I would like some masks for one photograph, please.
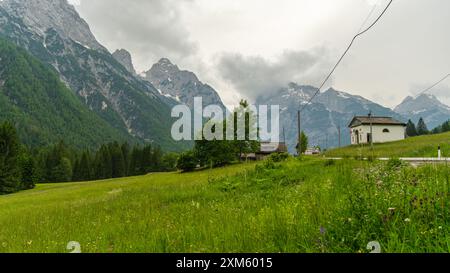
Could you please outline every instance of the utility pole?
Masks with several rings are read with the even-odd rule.
[[[341,148],[341,127],[339,124],[338,129],[339,144],[339,148]]]
[[[301,126],[301,112],[299,109],[298,114],[298,142],[299,140],[298,147],[298,156],[301,157],[302,151],[302,143]]]
[[[371,110],[369,114],[370,128],[370,143],[371,149],[373,152],[373,127],[372,116],[372,112]]]

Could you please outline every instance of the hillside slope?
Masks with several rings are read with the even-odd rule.
[[[379,157],[437,157],[437,150],[439,145],[441,146],[442,156],[445,157],[450,157],[450,133],[445,133],[441,134],[421,136],[417,137],[409,138],[405,140],[394,142],[378,144],[375,144],[373,154],[369,145],[361,146],[350,146],[339,149],[334,149],[326,152],[326,155],[330,157],[348,157],[346,156],[354,157],[361,156],[366,157],[372,155]]]
[[[177,232],[182,231],[168,226],[161,228],[160,224],[165,225],[178,220],[188,220],[188,214],[197,212],[196,202],[214,197],[207,193],[200,194],[210,179],[233,175],[253,166],[254,165],[238,165],[206,171],[182,174],[176,173],[157,173],[143,176],[92,182],[48,184],[39,184],[35,189],[5,196],[0,196],[0,226],[9,228],[0,230],[0,253],[9,252],[66,252],[65,247],[69,241],[79,241],[82,245],[83,252],[161,252],[164,247],[159,244],[167,228]],[[29,227],[30,222],[36,224],[31,235]],[[199,216],[204,219],[198,222],[209,221],[206,217]]]
[[[63,139],[67,144],[74,145],[78,147],[94,147],[105,142],[115,140],[124,140],[133,141],[131,136],[111,126],[92,112],[60,81],[58,76],[52,69],[45,65],[22,49],[5,40],[0,38],[0,120],[9,120],[16,124],[22,141],[30,146],[43,146],[58,142]]]
[[[65,0],[6,0],[0,2],[0,36],[4,37],[15,44],[25,49],[31,54],[43,62],[54,67],[60,78],[90,109],[111,126],[125,133],[144,141],[156,144],[167,150],[177,150],[183,147],[183,143],[176,142],[172,139],[170,134],[173,121],[170,114],[171,109],[166,100],[152,85],[138,78],[131,73],[112,56],[95,38],[86,22],[81,18],[72,5]]]
[[[405,165],[390,166],[384,162],[373,162],[350,160],[333,161],[310,158],[301,160],[292,159],[280,164],[239,165],[191,173],[157,173],[139,177],[94,182],[50,185],[38,185],[37,189],[0,197],[0,253],[7,252],[57,253],[69,252],[66,248],[69,241],[79,242],[83,253],[327,253],[368,253],[367,244],[374,240],[380,243],[383,253],[406,253],[419,252],[448,253],[450,238],[449,212],[450,196],[448,188],[448,166],[424,166],[416,168]]]

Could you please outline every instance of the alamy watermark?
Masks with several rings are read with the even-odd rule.
[[[259,105],[258,107],[254,105],[242,105],[232,112],[217,105],[210,105],[203,108],[203,101],[201,97],[195,97],[192,111],[187,105],[178,105],[172,108],[171,117],[177,119],[172,126],[171,134],[173,139],[177,141],[186,140],[205,140],[209,141],[218,140],[225,140],[229,141],[240,140],[256,141],[261,140],[276,143],[280,142],[280,109],[279,105],[271,105],[269,110],[269,105]]]

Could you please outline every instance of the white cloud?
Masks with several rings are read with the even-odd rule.
[[[184,68],[196,72],[202,80],[207,81],[219,91],[226,103],[235,103],[241,95],[254,96],[251,86],[265,85],[270,90],[274,83],[281,84],[285,80],[298,81],[301,85],[304,78],[313,81],[321,75],[326,76],[328,62],[335,62],[365,20],[375,4],[378,4],[369,22],[381,12],[388,0],[229,0],[135,0],[131,1],[109,0],[83,0],[77,8],[91,26],[94,33],[108,49],[126,48],[131,52],[138,70],[147,69],[161,57],[167,57]],[[404,97],[411,94],[411,87],[418,83],[425,85],[449,71],[450,55],[450,39],[448,35],[450,0],[396,0],[377,26],[356,42],[351,51],[334,75],[334,86],[339,89],[367,97],[387,106],[394,106],[402,101]],[[237,82],[232,81],[232,57],[249,68],[262,69],[258,73],[277,71],[274,81],[264,81],[252,83],[248,80]],[[295,65],[283,58],[285,52],[309,52],[311,48],[328,48],[326,56],[317,56],[316,63],[322,64],[321,68],[312,73],[301,64]],[[223,69],[224,59],[229,69]]]
[[[138,71],[149,69],[152,64],[162,57],[167,57],[176,60],[180,60],[188,56],[195,54],[196,48],[196,43],[191,40],[189,32],[180,19],[181,15],[180,10],[184,4],[189,4],[192,0],[154,0],[150,1],[144,0],[122,1],[124,0],[91,0],[89,1],[82,1],[80,6],[76,7],[82,17],[86,19],[97,38],[103,44],[111,51],[121,48],[129,50],[134,56],[134,61]]]
[[[306,51],[286,51],[273,60],[268,60],[260,56],[244,56],[240,54],[223,54],[219,60],[217,66],[222,77],[253,102],[260,97],[269,96],[279,91],[280,87],[284,87],[290,82],[296,82],[318,86],[320,82],[331,66],[328,55],[328,51],[322,48]]]

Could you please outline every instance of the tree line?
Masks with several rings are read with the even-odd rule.
[[[21,190],[29,189],[33,188],[36,182],[36,165],[34,161],[25,150],[23,146],[20,143],[15,128],[9,123],[0,124],[0,194],[6,194],[15,192]]]
[[[6,194],[33,188],[36,183],[42,183],[75,182],[124,177],[128,176],[141,175],[151,172],[171,171],[176,170],[178,155],[173,153],[165,153],[157,146],[147,145],[143,146],[137,145],[132,147],[127,143],[114,142],[103,145],[96,151],[85,150],[81,152],[68,146],[62,141],[55,145],[47,148],[31,149],[21,143],[15,128],[10,122],[4,122],[0,127],[0,194]]]
[[[448,132],[450,132],[450,120],[447,121],[443,123],[443,124],[432,130],[433,135],[434,134],[438,134]]]
[[[406,129],[406,133],[408,137],[412,137],[425,135],[432,134],[436,134],[448,132],[450,131],[450,120],[445,122],[441,125],[434,129],[430,131],[427,126],[423,118],[420,118],[418,122],[417,126],[410,120],[408,121]]]

